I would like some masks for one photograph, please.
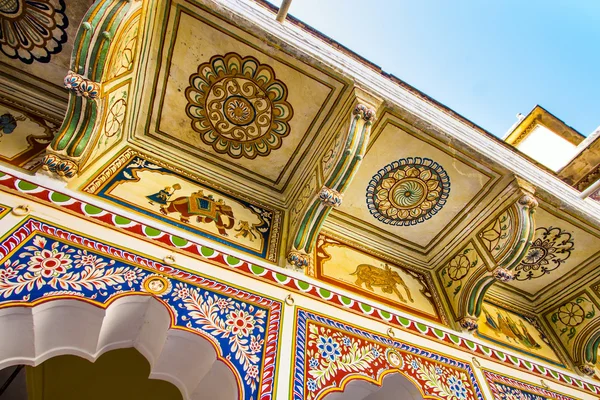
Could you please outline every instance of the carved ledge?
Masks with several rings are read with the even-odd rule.
[[[463,317],[459,322],[460,325],[465,331],[472,332],[476,331],[478,328],[478,323],[476,319],[471,317]]]
[[[376,114],[374,110],[362,104],[357,104],[353,112],[354,115],[358,115],[366,121],[369,122],[374,122],[375,120],[375,116]]]
[[[525,194],[518,200],[519,204],[530,209],[532,212],[538,206],[538,202],[532,194]]]
[[[319,193],[319,199],[323,205],[334,208],[341,206],[343,196],[338,191],[328,188],[324,186]]]
[[[293,249],[288,253],[287,259],[288,263],[297,270],[304,270],[310,267],[312,263],[312,257],[304,251]]]
[[[594,365],[587,363],[586,363],[578,366],[578,368],[583,375],[591,377],[595,375],[595,369]]]
[[[60,156],[53,154],[46,154],[42,161],[42,169],[47,172],[51,175],[55,175],[61,179],[69,179],[74,177],[78,172],[79,168],[77,164],[70,160],[61,158]]]
[[[496,268],[493,272],[492,274],[495,280],[506,283],[512,281],[515,277],[513,272],[507,269],[503,268]]]
[[[79,96],[92,100],[96,100],[99,96],[101,89],[100,83],[95,82],[91,80],[86,79],[81,75],[77,74],[72,71],[70,71],[64,79],[64,83],[66,88],[74,93]]]

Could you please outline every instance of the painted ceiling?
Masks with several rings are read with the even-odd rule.
[[[149,117],[140,119],[133,139],[144,147],[167,152],[193,168],[229,176],[246,185],[255,185],[281,192],[310,162],[311,155],[330,134],[331,115],[339,111],[339,103],[347,93],[349,83],[265,44],[263,39],[243,30],[188,2],[172,1],[166,8],[168,15],[166,23],[157,27],[153,34],[162,40],[153,42],[152,54],[158,54],[161,60],[159,65],[148,64],[143,106]]]
[[[387,243],[402,246],[415,256],[426,260],[431,257],[430,251],[440,244],[460,223],[474,206],[480,202],[499,178],[493,171],[469,159],[457,151],[407,126],[398,118],[389,113],[381,117],[373,132],[369,147],[359,170],[344,196],[344,203],[332,214],[333,218],[366,230]]]
[[[38,0],[26,1],[12,0],[3,2],[0,6],[0,17],[4,21],[0,26],[0,49],[4,56],[0,61],[9,71],[17,70],[22,79],[40,78],[54,85],[63,87],[63,79],[70,66],[73,43],[79,27],[80,22],[93,1]]]
[[[536,229],[533,243],[524,259],[516,268],[516,279],[509,283],[510,287],[532,299],[547,298],[555,292],[547,293],[549,286],[554,286],[563,291],[572,284],[575,277],[584,278],[587,273],[600,263],[600,234],[598,230],[585,225],[573,218],[568,218],[551,209],[540,208],[536,213]]]

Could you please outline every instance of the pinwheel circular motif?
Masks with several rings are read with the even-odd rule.
[[[217,153],[226,154],[237,159],[243,157],[253,159],[259,156],[266,156],[282,146],[282,139],[290,134],[289,122],[293,115],[293,108],[287,101],[288,90],[284,83],[276,79],[274,70],[268,65],[259,63],[253,56],[243,57],[234,53],[212,57],[210,61],[199,66],[197,72],[190,77],[190,85],[185,92],[188,103],[186,113],[192,120],[192,128],[199,133],[202,141],[213,148]]]
[[[19,59],[28,65],[36,61],[45,63],[49,62],[51,55],[58,53],[62,50],[62,46],[67,40],[66,29],[69,23],[65,11],[65,0],[0,0],[0,50],[7,56],[14,59]]]
[[[446,202],[450,192],[450,179],[443,167],[431,159],[416,157],[410,157],[393,162],[376,173],[368,184],[366,198],[367,206],[371,214],[381,222],[391,225],[406,226],[415,225],[429,219],[439,211]]]

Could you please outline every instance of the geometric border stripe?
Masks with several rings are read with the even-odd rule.
[[[355,300],[285,274],[285,270],[279,268],[275,269],[254,265],[206,246],[176,236],[95,206],[71,196],[55,191],[0,171],[0,185],[8,190],[44,203],[109,227],[116,228],[166,248],[176,249],[197,258],[232,269],[245,275],[253,276],[261,280],[279,285],[298,293],[327,302],[327,304],[365,316],[371,319],[379,320],[405,331],[413,333],[487,359],[499,362],[520,370],[583,390],[595,395],[600,394],[600,386],[594,385],[563,373],[537,364],[461,337],[452,331],[415,321],[400,315],[379,309],[375,305]]]

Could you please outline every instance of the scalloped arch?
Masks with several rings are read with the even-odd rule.
[[[111,350],[132,347],[138,350],[150,363],[150,379],[160,379],[171,383],[178,388],[185,400],[196,400],[207,398],[218,400],[238,399],[241,392],[231,367],[218,358],[213,343],[202,336],[172,327],[171,315],[166,306],[153,297],[142,295],[127,295],[116,299],[106,309],[78,299],[49,300],[31,307],[18,306],[0,310],[0,369],[16,364],[37,365],[53,357],[61,355],[75,355],[93,362],[101,355]]]
[[[401,372],[392,370],[387,373],[382,375],[378,381],[362,376],[352,376],[343,383],[341,387],[329,393],[322,397],[323,400],[384,400],[394,398],[409,400],[434,399],[441,399],[437,396],[425,396],[418,384]]]

